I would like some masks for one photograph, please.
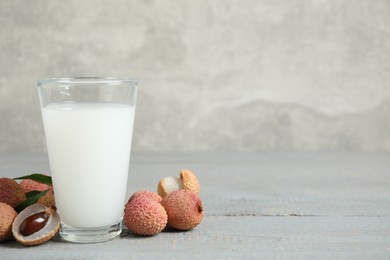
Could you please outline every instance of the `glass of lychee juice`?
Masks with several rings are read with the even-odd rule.
[[[84,78],[51,78],[38,81],[38,90],[54,191],[56,207],[61,219],[60,235],[64,240],[80,243],[91,243],[107,241],[114,238],[121,233],[127,184],[138,82],[130,78],[109,78],[88,77]]]

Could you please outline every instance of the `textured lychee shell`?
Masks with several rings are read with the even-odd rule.
[[[183,185],[184,189],[193,191],[195,194],[199,195],[200,189],[200,187],[198,179],[195,174],[192,171],[184,169],[180,171],[180,176],[183,181]]]
[[[168,225],[175,229],[182,230],[189,230],[197,226],[202,221],[204,208],[200,199],[195,193],[189,190],[180,190],[171,193],[167,196],[162,199],[161,204],[167,212],[168,218]]]
[[[55,198],[52,190],[49,190],[44,196],[40,197],[37,203],[43,204],[44,205],[48,207],[55,207]]]
[[[23,189],[25,193],[35,190],[39,191],[43,191],[51,188],[52,187],[46,184],[40,183],[36,181],[29,179],[25,179],[20,182],[20,185]]]
[[[20,185],[23,189],[25,193],[36,190],[39,191],[44,191],[49,189],[49,191],[43,196],[39,198],[38,203],[40,203],[48,207],[52,207],[55,206],[55,200],[52,186],[46,184],[40,183],[36,181],[28,179],[27,179],[20,181]]]
[[[161,204],[152,199],[150,199],[143,197],[139,197],[132,200],[126,205],[125,209],[124,220],[125,224],[129,230],[136,234],[141,235],[149,236],[154,235],[162,231],[165,227],[167,223],[167,215],[164,209]]]
[[[164,178],[160,180],[157,187],[157,192],[162,198],[169,194],[168,190],[165,187],[163,183],[164,183],[164,179],[166,178]]]
[[[19,213],[19,215],[15,219],[12,225],[12,231],[13,235],[17,241],[26,246],[32,246],[41,244],[51,239],[55,235],[58,230],[60,226],[60,218],[56,211],[43,205],[39,203],[37,203],[29,206]],[[45,226],[40,230],[28,236],[23,236],[19,231],[21,223],[28,217],[35,214],[41,212],[45,212],[49,214],[49,218]]]
[[[140,197],[152,200],[158,202],[158,203],[161,202],[162,198],[156,193],[151,191],[145,190],[141,190],[136,192],[129,198],[128,203],[135,199],[140,198]]]
[[[5,241],[12,237],[12,224],[17,215],[17,212],[9,205],[5,203],[0,203],[0,242]]]
[[[0,178],[0,202],[6,203],[14,208],[15,207],[20,203],[24,201],[26,198],[25,194],[21,186],[16,181],[9,178]]]

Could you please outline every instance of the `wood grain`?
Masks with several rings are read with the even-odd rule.
[[[256,258],[339,258],[390,259],[390,153],[214,153],[195,153],[179,154],[175,153],[135,154],[132,158],[130,176],[128,186],[128,195],[141,188],[155,190],[158,180],[166,175],[177,175],[180,169],[189,168],[196,172],[201,182],[201,196],[205,206],[205,218],[200,226],[189,232],[181,232],[167,231],[153,237],[137,237],[130,234],[106,243],[84,245],[65,243],[58,238],[38,247],[26,248],[12,241],[0,244],[0,259],[152,259],[159,257],[164,259],[213,258],[219,259]],[[35,172],[48,172],[48,163],[45,156],[33,155],[1,155],[0,160],[0,176],[14,177]]]

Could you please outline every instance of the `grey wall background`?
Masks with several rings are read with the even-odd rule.
[[[0,5],[0,153],[45,152],[44,136],[35,84],[37,79],[47,77],[80,76],[132,76],[141,80],[133,145],[136,151],[184,150],[390,150],[390,1],[384,0],[312,0],[266,0],[116,1],[91,0],[87,1],[3,1]]]

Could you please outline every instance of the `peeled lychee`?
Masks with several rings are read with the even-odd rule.
[[[12,235],[12,224],[17,215],[17,212],[9,205],[5,203],[0,203],[0,242],[8,240]]]
[[[25,194],[21,186],[15,180],[8,178],[0,178],[0,202],[6,203],[7,204],[14,208],[15,207],[20,203],[24,201],[26,198]]]
[[[167,212],[168,218],[168,225],[175,229],[182,230],[189,230],[197,226],[202,221],[204,208],[200,199],[195,193],[189,190],[179,190],[171,193],[162,199],[161,204]]]
[[[151,191],[145,190],[141,190],[136,192],[129,198],[128,203],[133,200],[142,197],[148,199],[154,200],[155,201],[159,203],[163,199],[156,193]]]
[[[40,183],[36,181],[28,179],[25,179],[20,182],[20,185],[23,189],[25,193],[36,190],[39,191],[44,191],[49,189],[49,191],[43,196],[39,198],[38,203],[40,203],[48,207],[51,207],[55,205],[54,195],[52,186],[46,184]]]
[[[57,232],[60,226],[60,218],[56,211],[43,205],[39,203],[36,203],[29,206],[19,213],[19,214],[15,219],[12,225],[12,233],[15,239],[22,244],[26,246],[32,246],[41,244],[47,241],[53,237]]]
[[[154,235],[162,231],[165,227],[167,223],[167,214],[164,209],[159,202],[157,202],[155,197],[143,196],[139,193],[136,197],[130,198],[125,208],[124,220],[125,224],[129,230],[136,234],[145,236]]]
[[[175,191],[183,189],[192,191],[196,194],[199,195],[200,187],[198,180],[196,176],[193,172],[189,170],[184,169],[180,171],[180,178],[175,177],[171,176],[166,177],[160,180],[157,189],[158,194],[162,197],[164,197],[169,194]]]

